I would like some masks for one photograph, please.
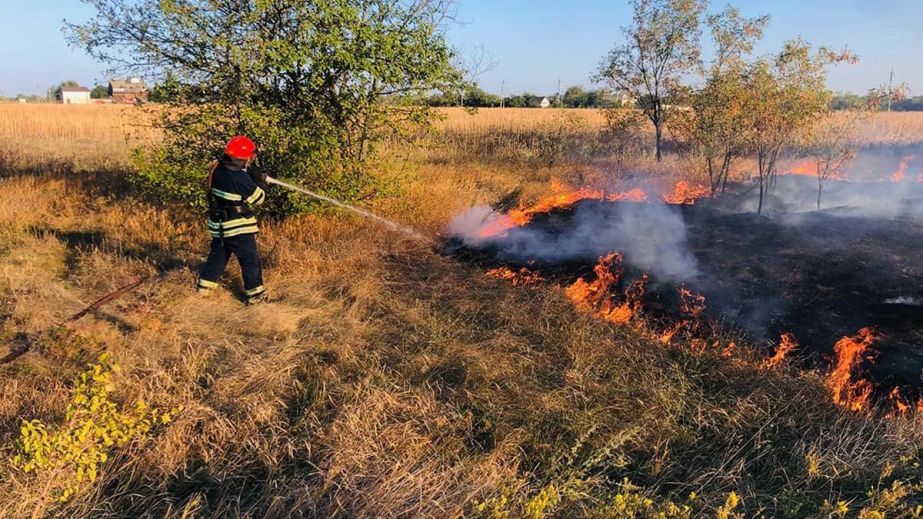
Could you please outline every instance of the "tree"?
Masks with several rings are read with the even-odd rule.
[[[865,114],[858,111],[852,111],[843,113],[829,114],[814,124],[806,133],[804,141],[805,150],[815,163],[818,184],[817,193],[817,210],[821,209],[823,188],[826,181],[837,176],[841,173],[844,166],[855,158],[857,151],[857,131]]]
[[[490,96],[476,85],[481,75],[495,67],[497,63],[484,46],[479,45],[465,51],[463,55],[457,53],[452,64],[461,75],[461,80],[456,84],[457,90],[457,105],[462,107],[469,106],[473,107],[488,106],[483,104],[485,96]],[[468,99],[469,94],[482,97],[473,101]],[[445,106],[455,106],[455,102]],[[478,102],[483,103],[478,106]]]
[[[524,92],[524,93],[510,97],[505,100],[505,105],[509,107],[522,108],[526,108],[531,106],[532,100],[536,97],[534,93],[528,92]]]
[[[573,108],[587,108],[588,94],[581,86],[571,86],[565,90],[563,97],[563,102],[566,107]]]
[[[362,201],[385,192],[394,185],[380,166],[377,144],[387,137],[410,138],[414,131],[431,120],[433,112],[420,100],[434,90],[449,91],[460,80],[444,33],[451,0],[322,0],[314,3],[295,0],[226,1],[222,0],[83,0],[96,9],[96,16],[85,24],[66,24],[69,41],[122,73],[157,78],[172,73],[163,93],[174,109],[160,110],[159,124],[165,135],[162,146],[137,153],[137,178],[143,187],[185,202],[203,204],[201,184],[208,162],[231,134],[249,134],[260,145],[260,165],[275,176],[301,182],[333,197]],[[307,209],[304,200],[284,193],[272,199],[272,207],[278,214]]]
[[[610,145],[610,149],[615,161],[615,174],[624,173],[626,158],[629,152],[639,147],[639,137],[643,134],[642,129],[644,117],[639,111],[631,109],[611,109],[605,111],[606,125],[603,131],[607,141]]]
[[[867,105],[870,110],[874,111],[878,111],[884,102],[888,112],[892,110],[892,103],[903,101],[907,96],[909,92],[909,88],[906,83],[902,83],[895,85],[889,83],[870,89],[867,98]]]
[[[869,105],[866,99],[854,93],[847,92],[845,93],[839,93],[833,96],[830,106],[830,109],[835,111],[842,110],[858,110],[866,108]]]
[[[715,44],[715,57],[705,72],[705,85],[693,95],[692,103],[694,114],[690,139],[698,153],[703,159],[712,195],[725,189],[733,162],[746,150],[745,119],[745,105],[748,94],[744,81],[745,57],[752,52],[754,45],[761,38],[770,18],[766,16],[750,19],[743,18],[736,8],[728,6],[722,13],[707,17],[706,21]]]
[[[814,53],[810,46],[800,38],[786,43],[781,53],[770,59],[760,59],[750,65],[744,75],[744,85],[748,93],[743,109],[748,146],[756,156],[759,179],[759,203],[757,212],[762,213],[765,198],[775,182],[777,161],[783,150],[795,137],[828,112],[831,95],[826,88],[827,66],[842,61],[855,62],[855,56],[845,51],[837,53],[823,47]]]
[[[425,101],[429,106],[438,107],[443,107],[458,106],[462,98],[464,101],[464,106],[472,108],[491,107],[500,106],[501,97],[487,92],[475,84],[473,84],[461,89],[464,94],[460,94],[452,92],[441,92],[428,97]]]
[[[173,98],[173,94],[181,89],[181,85],[172,71],[168,70],[164,75],[163,80],[153,85],[150,89],[148,95],[148,101],[154,103],[169,103],[177,100]]]
[[[108,97],[108,87],[103,85],[97,85],[91,90],[90,97],[93,99],[103,99]]]
[[[683,75],[698,66],[700,51],[700,17],[705,5],[705,0],[632,0],[634,14],[632,24],[622,29],[625,41],[613,49],[600,65],[595,79],[607,83],[616,90],[624,93],[635,99],[643,113],[654,124],[656,157],[659,162],[662,157],[663,127],[675,105],[686,91],[682,83]]]
[[[50,101],[61,97],[61,93],[63,88],[71,87],[75,87],[79,86],[79,82],[72,80],[64,80],[59,85],[50,87],[47,91],[47,99]]]

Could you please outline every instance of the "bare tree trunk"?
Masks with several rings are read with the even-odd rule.
[[[764,199],[764,194],[765,190],[764,188],[765,184],[762,175],[760,179],[759,194],[759,201],[757,215],[761,215]]]
[[[822,190],[823,184],[823,180],[820,174],[818,174],[818,181],[817,204],[817,210],[819,211],[821,208]]]
[[[759,200],[757,214],[760,215],[762,211],[765,193],[766,189],[765,164],[765,159],[762,153],[759,153],[758,156],[759,188]]]
[[[656,161],[659,162],[662,160],[662,122],[658,120],[655,124],[655,133]]]
[[[721,191],[722,193],[726,192],[729,174],[730,167],[732,162],[732,155],[730,152],[726,152],[723,160],[722,167],[720,174],[721,178]]]
[[[720,181],[720,176],[717,178],[715,178],[714,171],[713,157],[706,157],[706,168],[708,173],[711,196],[716,195],[717,187]]]

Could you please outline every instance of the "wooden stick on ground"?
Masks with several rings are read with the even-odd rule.
[[[104,296],[72,316],[62,323],[63,326],[68,326],[73,323],[104,305],[120,297],[139,286],[151,278],[147,275],[130,284],[122,287]],[[21,333],[19,339],[24,343],[18,348],[14,349],[7,355],[0,360],[0,365],[9,363],[23,355],[29,351],[33,342],[36,337]]]
[[[139,286],[149,279],[150,279],[150,275],[146,275],[136,281],[104,296],[88,306],[84,309],[70,317],[65,323],[65,325],[76,321],[83,317],[89,313],[94,311],[103,305],[112,301]]]

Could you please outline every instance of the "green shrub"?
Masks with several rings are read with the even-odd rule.
[[[131,408],[123,409],[109,397],[115,388],[113,374],[119,370],[118,365],[111,363],[109,355],[104,352],[97,362],[79,376],[66,411],[64,423],[56,426],[37,420],[24,421],[21,427],[16,453],[11,462],[23,471],[48,479],[48,487],[57,489],[59,500],[66,501],[86,484],[96,480],[100,466],[108,460],[110,451],[133,440],[145,438],[155,426],[169,423],[179,410],[175,409],[167,412],[149,408],[144,401],[139,400]]]

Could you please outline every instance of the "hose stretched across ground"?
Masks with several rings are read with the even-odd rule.
[[[324,201],[336,206],[347,210],[359,215],[379,222],[394,231],[400,232],[422,242],[435,246],[435,242],[412,228],[399,224],[368,211],[345,203],[298,186],[287,183],[271,177],[266,177],[267,183],[278,185],[287,189],[302,193],[318,200]]]

